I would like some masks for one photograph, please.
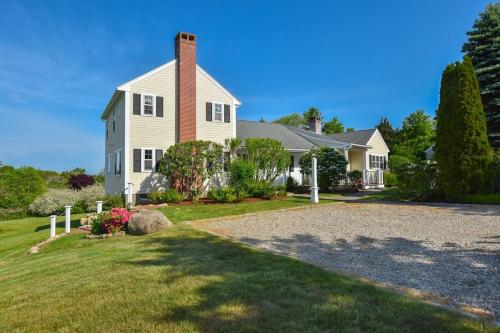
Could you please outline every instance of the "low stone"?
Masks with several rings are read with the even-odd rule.
[[[164,214],[159,211],[155,210],[148,210],[144,209],[137,212],[132,216],[128,223],[128,232],[133,235],[142,235],[151,233],[156,232],[161,230],[172,225],[172,223],[166,218]]]

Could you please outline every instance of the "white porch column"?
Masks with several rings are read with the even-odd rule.
[[[54,238],[56,235],[56,215],[51,215],[50,218],[50,238]]]
[[[103,201],[97,201],[96,203],[97,207],[96,205],[97,214],[99,214],[103,211],[102,210]]]
[[[311,197],[311,202],[317,204],[319,201],[318,187],[317,180],[317,161],[316,157],[312,157],[312,178]]]
[[[348,149],[346,148],[344,148],[344,156],[348,164],[347,165],[346,171],[351,171],[351,165],[349,159]]]
[[[384,188],[384,181],[383,174],[383,170],[379,169],[378,171],[377,169],[378,174],[377,179],[378,177],[378,186],[376,187],[380,188]]]
[[[73,206],[67,205],[69,206],[65,206],[65,233],[70,233],[71,214],[71,207]]]

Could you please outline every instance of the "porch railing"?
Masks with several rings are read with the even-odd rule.
[[[363,184],[365,188],[376,187],[383,187],[384,183],[383,174],[383,170],[363,170]]]

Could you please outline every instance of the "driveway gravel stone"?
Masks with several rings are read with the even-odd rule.
[[[379,203],[342,203],[330,205],[266,212],[232,218],[200,222],[199,226],[210,231],[256,246],[297,257],[303,260],[331,269],[361,276],[398,288],[410,288],[444,298],[455,304],[462,304],[483,309],[500,320],[500,206],[383,204]]]

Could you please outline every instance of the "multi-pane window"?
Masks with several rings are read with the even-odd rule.
[[[116,152],[115,150],[115,162],[114,167],[115,175],[121,175],[121,150],[117,150]]]
[[[214,109],[214,121],[222,121],[222,104],[213,103]]]
[[[150,95],[144,95],[143,106],[143,114],[146,115],[153,115],[153,106],[154,96]]]
[[[374,155],[370,155],[370,168],[375,169],[385,169],[385,158],[384,156]]]
[[[153,150],[151,149],[144,149],[143,153],[144,155],[143,161],[144,165],[144,171],[152,171],[153,169]]]
[[[291,158],[290,159],[289,172],[294,172],[294,155],[290,155]]]
[[[113,111],[112,118],[112,122],[113,132],[115,132],[116,126],[116,116],[115,111]]]
[[[107,167],[107,173],[110,174],[111,174],[111,154],[108,154],[107,157],[107,163],[106,161]]]

